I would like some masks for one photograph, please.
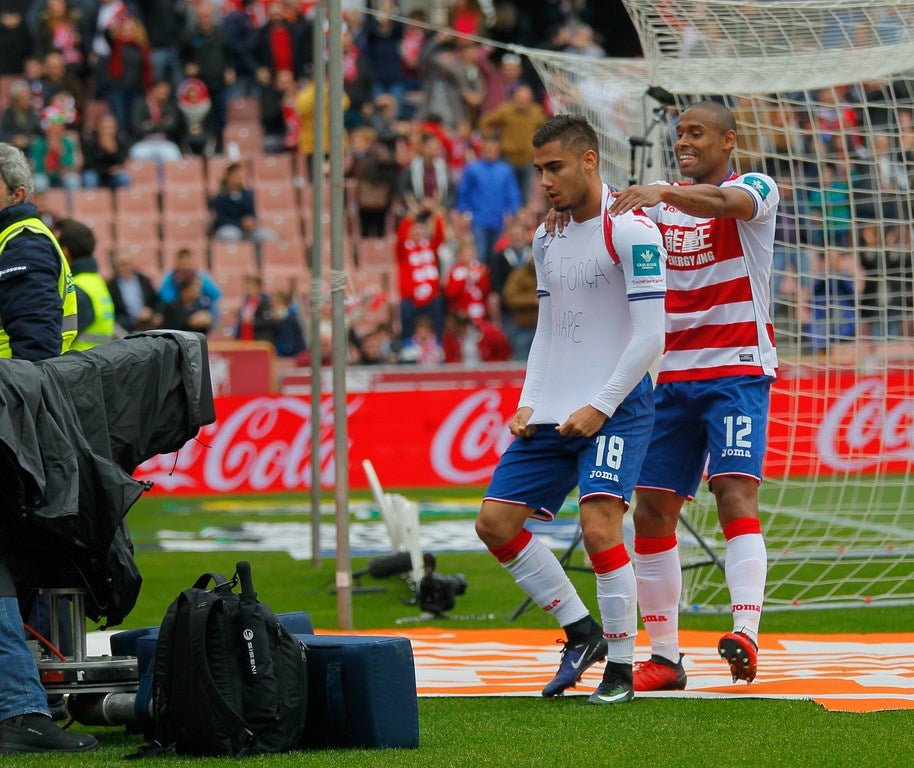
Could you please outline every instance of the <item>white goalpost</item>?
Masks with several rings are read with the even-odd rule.
[[[766,604],[770,607],[831,607],[914,602],[914,316],[912,312],[912,187],[914,183],[914,0],[892,2],[773,0],[764,3],[722,0],[624,0],[643,44],[644,60],[595,59],[523,49],[543,79],[556,110],[584,113],[599,130],[606,180],[617,187],[680,177],[670,151],[677,110],[702,97],[722,100],[734,111],[738,126],[737,170],[760,169],[776,177],[782,194],[772,282],[772,308],[781,365],[773,395],[766,477],[760,493],[770,564]],[[725,610],[729,599],[720,569],[684,534],[684,609]],[[703,540],[722,558],[725,549],[710,494],[704,488],[684,512]]]

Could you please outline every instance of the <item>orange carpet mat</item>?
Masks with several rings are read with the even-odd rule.
[[[715,651],[720,632],[681,631],[681,648],[689,681],[686,691],[646,693],[638,696],[675,697],[736,697],[798,699],[811,699],[827,709],[837,711],[864,712],[893,709],[914,709],[914,634],[762,635],[758,676],[752,684],[732,683],[727,667]],[[543,686],[554,674],[559,661],[561,631],[518,629],[450,630],[439,628],[409,628],[358,633],[406,637],[412,642],[419,696],[539,696]],[[568,695],[589,695],[600,681],[603,664],[588,669],[577,688],[569,690]],[[639,636],[635,659],[646,659],[649,655],[645,637]]]

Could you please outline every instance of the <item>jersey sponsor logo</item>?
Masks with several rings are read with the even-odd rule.
[[[680,227],[672,226],[663,228],[664,243],[669,255],[669,263],[674,266],[685,267],[699,266],[714,261],[712,237],[712,230],[710,222],[696,224],[690,227]]]
[[[661,263],[659,247],[654,244],[637,244],[633,246],[633,259],[634,273],[636,277],[653,277],[660,276],[661,272]]]
[[[754,175],[749,175],[744,178],[744,183],[757,191],[762,200],[765,200],[770,192],[770,187],[766,181],[762,178]]]
[[[755,356],[751,353],[739,353],[739,361],[741,362],[750,363],[755,361]]]

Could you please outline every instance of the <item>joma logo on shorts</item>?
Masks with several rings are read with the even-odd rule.
[[[617,474],[611,472],[599,470],[591,470],[590,475],[589,474],[590,479],[598,478],[615,482],[620,482]]]

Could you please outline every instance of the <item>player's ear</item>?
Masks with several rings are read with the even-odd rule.
[[[591,149],[584,152],[581,159],[582,165],[585,171],[590,172],[597,168],[599,160],[597,152]]]

